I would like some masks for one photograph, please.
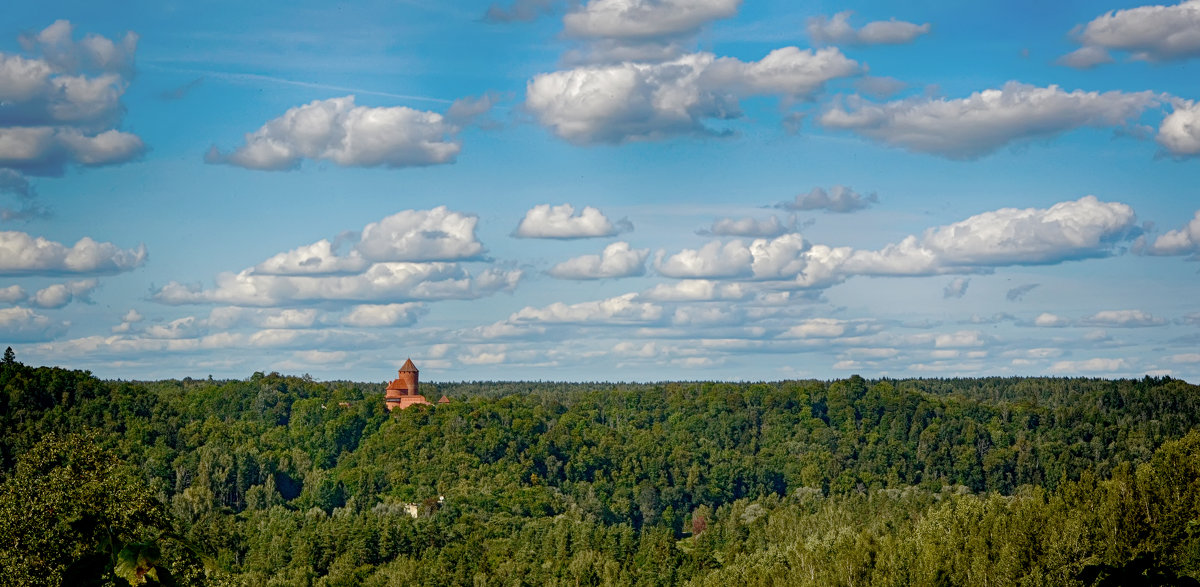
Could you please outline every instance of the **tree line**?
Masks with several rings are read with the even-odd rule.
[[[0,515],[20,521],[0,527],[0,584],[49,584],[161,583],[230,585],[557,584],[585,585],[764,584],[833,585],[1118,584],[1129,577],[1183,585],[1200,573],[1200,397],[1197,387],[1168,377],[1121,380],[1062,378],[906,379],[756,382],[578,383],[482,382],[438,383],[423,392],[450,396],[452,404],[386,413],[382,385],[257,373],[243,380],[103,381],[84,371],[27,366],[8,356],[0,368]],[[403,504],[419,504],[418,518],[410,517]]]

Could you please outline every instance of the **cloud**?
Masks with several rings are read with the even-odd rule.
[[[598,255],[586,255],[570,259],[556,265],[549,270],[547,274],[560,279],[583,280],[629,277],[645,274],[645,262],[649,254],[649,249],[634,250],[628,243],[623,241],[610,244]]]
[[[1166,325],[1167,321],[1140,310],[1108,310],[1098,312],[1082,320],[1081,324],[1092,326],[1115,327],[1149,327]]]
[[[30,342],[50,340],[59,336],[66,332],[69,323],[55,321],[28,308],[18,307],[11,308],[0,308],[0,338],[14,342]]]
[[[475,232],[478,216],[451,211],[445,205],[429,210],[408,210],[399,212],[374,223],[369,224],[363,229],[361,239],[355,250],[368,260],[394,262],[447,261],[477,259],[483,254],[484,248],[476,238]]]
[[[1157,237],[1152,244],[1147,246],[1144,239],[1139,239],[1137,250],[1143,254],[1164,256],[1185,255],[1189,254],[1200,255],[1200,211],[1197,211],[1192,220],[1181,228],[1170,231]]]
[[[281,116],[269,121],[257,131],[245,135],[244,144],[226,155],[213,146],[205,157],[208,163],[224,163],[257,170],[295,170],[304,159],[330,161],[342,167],[384,167],[398,168],[453,163],[462,147],[455,136],[459,129],[440,114],[403,107],[368,107],[356,105],[354,95],[314,101],[308,104],[291,108]]]
[[[361,274],[329,276],[289,276],[257,275],[251,270],[217,275],[215,289],[205,289],[172,281],[154,293],[151,299],[169,305],[219,303],[248,306],[274,306],[316,303],[324,301],[343,302],[395,302],[455,299],[475,299],[500,291],[511,291],[523,276],[520,270],[506,271],[492,268],[475,275],[453,263],[375,263]]]
[[[1070,321],[1060,316],[1050,313],[1045,313],[1045,312],[1038,315],[1034,320],[1033,325],[1039,327],[1064,327],[1070,325]]]
[[[527,85],[525,106],[542,125],[552,130],[557,136],[578,145],[653,140],[684,134],[714,134],[703,124],[703,119],[736,117],[741,113],[733,97],[703,90],[699,83],[701,74],[713,61],[713,55],[702,53],[684,56],[674,61],[661,64],[651,64],[627,62],[615,65],[590,66],[536,75]]]
[[[1093,358],[1080,361],[1059,361],[1053,364],[1049,371],[1060,373],[1105,372],[1113,372],[1129,369],[1129,364],[1125,359],[1119,358]]]
[[[330,241],[323,239],[315,243],[278,254],[255,266],[252,272],[264,275],[327,275],[360,273],[370,264],[356,251],[352,251],[346,256],[339,256],[334,253],[333,246]]]
[[[1200,1],[1188,0],[1175,5],[1149,5],[1108,12],[1097,17],[1082,27],[1077,36],[1084,49],[1129,51],[1133,59],[1157,62],[1185,59],[1200,56]]]
[[[869,360],[877,360],[890,359],[899,355],[898,349],[892,348],[875,348],[864,347],[860,348],[853,348],[847,349],[843,352],[843,356]]]
[[[1074,51],[1059,58],[1055,63],[1078,69],[1090,69],[1096,66],[1111,63],[1115,60],[1112,57],[1105,49],[1098,47],[1082,47]]]
[[[144,336],[157,339],[188,339],[197,337],[206,333],[206,325],[200,320],[193,316],[187,316],[169,322],[165,324],[155,324],[147,327],[144,332]]]
[[[297,351],[292,354],[301,364],[344,364],[350,356],[346,351],[340,351],[307,350],[305,351]]]
[[[767,238],[780,236],[792,230],[791,226],[786,225],[774,215],[765,220],[760,220],[750,217],[737,219],[731,218],[720,218],[714,221],[710,228],[696,232],[701,235],[728,236],[755,237],[762,237]]]
[[[594,65],[536,75],[527,85],[525,107],[543,125],[565,140],[578,145],[654,140],[689,134],[712,135],[721,133],[704,124],[707,119],[732,119],[741,115],[739,97],[772,94],[798,98],[806,97],[820,90],[828,80],[856,75],[861,71],[859,65],[832,47],[815,51],[786,47],[773,51],[760,61],[747,63],[734,58],[717,58],[709,53],[692,53],[661,63],[641,63],[629,61],[610,65]]]
[[[462,127],[472,124],[492,110],[499,98],[497,94],[489,93],[482,94],[484,95],[463,97],[454,101],[447,110],[445,116],[446,120],[457,126]]]
[[[1101,202],[1091,195],[1077,200],[1058,203],[1047,209],[1003,209],[982,213],[957,223],[928,229],[920,236],[913,235],[878,250],[859,250],[808,243],[798,234],[786,234],[774,239],[757,239],[748,245],[740,240],[710,242],[698,249],[685,249],[671,256],[659,249],[654,266],[660,275],[676,278],[728,278],[773,281],[775,287],[813,288],[830,286],[856,275],[889,276],[914,276],[975,272],[1001,266],[1050,264],[1112,254],[1114,247],[1136,232],[1134,210],[1125,204]]]
[[[779,336],[785,338],[798,338],[802,339],[817,338],[825,339],[842,337],[846,335],[855,335],[870,332],[873,328],[871,324],[859,321],[850,321],[828,318],[813,318],[802,322],[789,328],[789,329]]]
[[[865,195],[860,194],[848,187],[837,185],[828,192],[820,187],[813,188],[810,192],[797,195],[794,200],[777,203],[776,208],[800,211],[823,210],[840,213],[848,213],[867,208],[878,201],[877,195],[873,193]]]
[[[10,169],[0,168],[0,194],[12,194],[23,200],[27,200],[35,196],[36,191],[25,176],[14,170]]]
[[[903,44],[911,42],[919,36],[929,33],[931,29],[931,24],[917,24],[893,19],[886,21],[873,21],[856,30],[848,22],[852,11],[844,11],[835,14],[832,18],[821,16],[810,18],[805,27],[812,42],[822,44],[868,45],[879,44]]]
[[[491,4],[485,13],[484,20],[488,22],[499,23],[518,21],[532,21],[545,14],[552,12],[560,0],[515,0],[507,9],[496,2]]]
[[[228,329],[248,324],[256,327],[275,330],[282,329],[299,329],[312,328],[317,321],[318,313],[316,309],[259,309],[235,307],[219,307],[212,310],[204,324],[210,327],[218,329]]]
[[[739,240],[727,242],[712,241],[698,249],[685,249],[669,257],[662,249],[656,254],[655,269],[664,276],[678,278],[735,278],[765,280],[794,280],[797,287],[813,287],[830,285],[844,279],[845,275],[838,272],[852,252],[849,247],[835,248],[807,243],[801,235],[792,233],[773,239],[756,239],[748,245]]]
[[[574,207],[568,203],[557,206],[546,204],[536,205],[527,212],[513,233],[514,237],[527,238],[577,239],[582,238],[607,237],[632,230],[632,224],[627,220],[623,219],[614,224],[597,208],[586,206],[577,214]]]
[[[1136,218],[1131,207],[1121,203],[1100,201],[1092,195],[1073,201],[1060,202],[1047,209],[1024,209],[1006,208],[973,216],[957,223],[929,229],[920,237],[912,236],[878,251],[858,251],[847,262],[847,272],[863,274],[921,275],[999,266],[1053,264],[1068,260],[1109,255],[1113,245],[1130,236],[1135,227]]]
[[[7,304],[13,304],[18,303],[26,299],[28,294],[20,285],[11,285],[6,287],[0,288],[0,303]]]
[[[92,278],[51,285],[36,292],[32,299],[33,304],[41,308],[50,309],[62,308],[71,302],[77,300],[88,301],[90,294],[99,286],[98,279]]]
[[[127,33],[119,43],[93,33],[76,42],[73,38],[73,24],[60,19],[38,33],[21,36],[21,44],[29,56],[0,52],[0,172],[7,170],[31,175],[60,176],[70,164],[94,166],[124,163],[141,155],[146,148],[139,137],[115,129],[123,114],[121,99],[133,74],[133,59],[138,39],[135,33]]]
[[[417,318],[428,312],[423,305],[415,303],[406,303],[404,304],[367,305],[356,305],[341,321],[345,325],[361,327],[377,327],[410,325],[416,322]]]
[[[1164,118],[1159,128],[1156,140],[1169,154],[1181,158],[1200,155],[1200,103],[1188,100],[1181,100],[1176,103],[1172,112]]]
[[[134,159],[144,151],[144,144],[136,135],[115,130],[109,130],[88,136],[78,129],[65,127],[36,126],[0,128],[0,167],[5,167],[25,174],[55,176],[63,174],[67,163],[77,163],[84,166],[101,166],[121,163]]]
[[[689,34],[711,21],[731,17],[737,13],[742,0],[591,0],[564,16],[564,31],[569,37],[588,38],[650,39]]]
[[[732,57],[718,58],[704,73],[704,84],[710,87],[728,90],[740,96],[767,95],[781,95],[793,98],[802,98],[819,91],[830,80],[858,75],[863,71],[858,63],[847,58],[834,47],[815,50],[785,47],[773,50],[761,60],[756,62],[744,62]]]
[[[1024,296],[1041,285],[1037,283],[1032,283],[1030,284],[1025,284],[1009,289],[1006,293],[1006,300],[1014,302],[1022,300]]]
[[[958,331],[951,333],[942,333],[934,336],[934,346],[938,348],[951,348],[974,347],[983,346],[986,342],[985,338],[980,331]]]
[[[341,256],[335,252],[336,246],[325,240],[276,255],[260,264],[236,273],[226,272],[216,276],[216,287],[211,289],[172,281],[151,295],[153,300],[170,305],[216,303],[246,306],[304,305],[325,302],[392,303],[452,299],[474,299],[501,291],[511,291],[521,279],[523,271],[491,268],[473,274],[452,261],[480,260],[484,250],[475,235],[478,216],[451,211],[443,206],[428,210],[404,210],[366,226],[349,254]]]
[[[457,356],[458,360],[462,363],[468,365],[492,365],[504,363],[507,359],[504,345],[479,345],[471,348],[469,354],[461,354]]]
[[[1113,91],[1103,93],[1079,91],[1066,92],[1053,85],[1043,88],[1010,81],[1000,89],[983,90],[961,99],[917,98],[877,104],[853,96],[826,111],[820,118],[821,124],[829,128],[849,130],[887,145],[959,160],[975,159],[993,152],[1011,143],[1041,137],[1049,137],[1081,127],[1122,126],[1137,118],[1146,109],[1159,103],[1160,97],[1151,91],[1132,93]]]
[[[67,20],[58,20],[36,34],[22,34],[19,40],[24,49],[40,53],[45,61],[59,70],[71,72],[86,71],[98,71],[116,73],[130,73],[133,67],[134,55],[139,37],[136,33],[128,32],[118,43],[99,35],[89,34],[80,42],[73,41],[74,26]]]
[[[69,248],[58,242],[16,231],[0,231],[0,275],[20,275],[95,274],[113,274],[132,270],[144,264],[147,258],[146,248],[143,244],[133,249],[121,249],[112,243],[98,242],[86,236]]]
[[[970,281],[968,278],[960,277],[954,279],[944,287],[943,298],[948,299],[953,298],[957,299],[962,298],[965,294]]]
[[[990,315],[971,314],[973,315],[964,322],[974,324],[997,324],[1008,321],[1016,321],[1016,319],[1013,315],[1006,313],[994,313]]]
[[[749,292],[739,283],[721,283],[709,280],[693,279],[686,279],[671,283],[661,283],[646,291],[639,294],[638,298],[650,301],[669,302],[706,301],[723,300],[739,300],[745,298]]]
[[[907,88],[909,83],[891,77],[883,76],[872,76],[868,75],[860,78],[855,82],[855,89],[859,92],[875,98],[882,99],[892,96]]]
[[[131,331],[134,324],[138,323],[144,320],[144,317],[135,309],[130,309],[122,318],[121,323],[111,328],[112,333],[126,333]]]
[[[748,247],[740,239],[726,242],[712,241],[697,249],[684,249],[678,253],[668,256],[661,250],[656,254],[655,269],[660,275],[676,278],[711,278],[746,277],[752,275],[751,265],[753,261],[753,257]]]
[[[636,301],[637,294],[630,293],[604,300],[571,304],[557,302],[541,308],[527,306],[509,317],[509,323],[578,324],[601,323],[610,325],[619,324],[641,324],[660,321],[663,317],[663,307],[654,303]]]

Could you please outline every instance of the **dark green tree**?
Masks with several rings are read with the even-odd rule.
[[[175,540],[173,552],[164,554],[161,549],[173,541],[174,530],[163,506],[146,488],[144,482],[110,452],[98,448],[94,436],[75,434],[60,436],[53,433],[18,459],[15,471],[0,486],[0,566],[0,585],[48,585],[173,584],[176,577],[191,585],[204,579],[198,558]]]

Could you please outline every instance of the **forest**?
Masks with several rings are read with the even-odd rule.
[[[1117,380],[1072,378],[866,379],[857,376],[831,381],[605,383],[491,382],[421,383],[426,397],[448,396],[452,403],[386,412],[382,385],[257,372],[242,380],[103,381],[84,371],[24,365],[9,351],[0,369],[0,586],[15,585],[815,585],[1198,585],[1200,576],[1200,387],[1169,377]]]

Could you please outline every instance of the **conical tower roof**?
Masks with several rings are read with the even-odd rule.
[[[419,372],[411,360],[411,358],[408,358],[399,371],[402,373],[405,372],[415,372],[413,373]]]

